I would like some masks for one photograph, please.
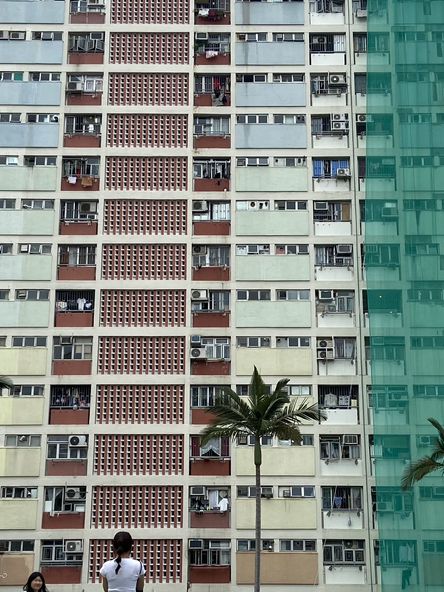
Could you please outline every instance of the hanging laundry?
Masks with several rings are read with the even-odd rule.
[[[203,17],[208,17],[209,15],[209,9],[204,8],[200,8],[198,12],[198,16]]]
[[[93,184],[93,178],[89,176],[86,176],[81,178],[81,183],[82,187],[91,187]]]
[[[68,180],[67,178],[69,184],[76,184],[77,180],[77,177],[75,176],[68,176]]]
[[[220,53],[218,52],[213,50],[209,50],[205,52],[205,58],[207,59],[211,59],[215,57]]]

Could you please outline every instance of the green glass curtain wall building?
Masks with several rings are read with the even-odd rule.
[[[365,177],[365,233],[364,257],[370,332],[366,345],[366,358],[372,382],[368,394],[373,410],[373,434],[369,436],[372,470],[376,485],[372,502],[380,538],[374,542],[376,554],[376,580],[383,590],[408,590],[413,591],[444,590],[444,475],[428,476],[411,490],[401,491],[401,478],[409,461],[431,453],[436,433],[426,419],[433,417],[444,423],[444,42],[444,1],[371,0],[368,9],[368,55],[367,78],[368,90]]]

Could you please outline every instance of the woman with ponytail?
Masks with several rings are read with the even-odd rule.
[[[133,545],[133,540],[129,532],[121,531],[114,536],[113,543],[113,549],[115,554],[115,558],[104,563],[99,572],[103,579],[103,586],[104,592],[143,592],[144,583],[145,569],[141,562],[130,557]]]

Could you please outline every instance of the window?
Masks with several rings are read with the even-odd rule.
[[[18,31],[12,30],[14,31],[1,31],[1,38],[3,39],[7,39],[17,41],[22,41],[26,40],[26,32],[24,31]]]
[[[12,254],[12,244],[8,243],[0,243],[0,255],[11,254]]]
[[[193,221],[200,221],[205,220],[210,221],[229,221],[231,218],[230,202],[202,201],[193,201],[193,208],[192,217]]]
[[[41,549],[41,564],[64,565],[82,564],[83,560],[83,555],[82,551],[79,551],[72,553],[65,552],[64,539],[59,539],[57,540],[42,540]],[[80,548],[82,548],[82,542],[80,541]]]
[[[236,255],[240,256],[253,255],[270,255],[270,244],[251,244],[249,245],[236,245]]]
[[[315,265],[322,267],[351,267],[353,264],[353,245],[331,245],[329,246],[315,246]]]
[[[76,245],[59,245],[59,266],[94,266],[96,261],[96,245],[86,245],[82,246]]]
[[[19,113],[0,113],[0,123],[20,123],[21,119],[21,114]]]
[[[310,347],[310,337],[289,337],[276,337],[276,348],[299,348]]]
[[[284,157],[274,158],[274,167],[306,167],[306,157],[289,157],[291,158]]]
[[[313,218],[315,222],[325,222],[323,221],[334,222],[351,221],[351,202],[341,202],[337,201],[333,202],[327,202],[315,201],[313,209]]]
[[[304,40],[304,34],[302,33],[273,33],[272,37],[274,42],[303,42]]]
[[[15,207],[15,199],[0,199],[0,209],[14,209]]]
[[[49,290],[25,289],[21,290],[15,290],[15,296],[16,300],[20,300],[45,301],[49,300]]]
[[[99,174],[100,157],[89,157],[81,159],[69,158],[63,158],[63,176],[68,177],[81,177],[88,176],[97,178]]]
[[[43,31],[45,32],[32,32],[32,39],[35,40],[41,40],[48,41],[52,40],[57,41],[61,41],[63,37],[63,33],[59,31],[53,32],[47,31]]]
[[[237,337],[237,347],[256,348],[266,347],[270,347],[271,341],[270,337]]]
[[[54,200],[50,199],[21,199],[21,205],[22,209],[54,209]]]
[[[60,118],[59,114],[51,113],[27,113],[27,123],[58,123]]]
[[[308,244],[298,244],[300,245],[292,244],[275,244],[275,255],[309,255],[309,248]]]
[[[249,486],[243,485],[237,487],[237,497],[243,497],[254,498],[256,495],[256,486]],[[269,497],[267,496],[273,497],[273,486],[261,486],[261,497]]]
[[[89,408],[90,404],[90,397],[91,389],[90,385],[52,385],[51,389],[50,408],[61,408],[82,409]]]
[[[84,52],[103,53],[104,49],[104,33],[97,32],[95,33],[89,33],[69,34],[68,45],[68,52]]]
[[[3,166],[18,166],[19,162],[19,157],[17,156],[9,156],[1,155],[0,158],[0,165]]]
[[[333,486],[331,487],[322,487],[322,506],[323,510],[333,511],[348,510],[362,510],[362,487],[353,487]]]
[[[230,159],[222,160],[193,160],[193,179],[230,179]]]
[[[79,436],[50,435],[47,439],[47,459],[67,460],[78,459],[87,459],[88,440],[86,435]]]
[[[51,244],[46,243],[42,244],[38,243],[23,244],[23,243],[18,245],[18,252],[21,254],[32,254],[30,255],[39,254],[50,255],[52,246]]]
[[[230,360],[230,338],[226,337],[201,337],[201,344],[205,349],[206,355],[208,359],[223,360]]]
[[[285,211],[289,210],[290,211],[294,211],[299,210],[303,211],[307,210],[307,201],[283,200],[277,200],[273,203],[276,210]]]
[[[293,486],[287,485],[289,486],[279,486],[279,497],[290,498],[315,498],[315,487],[311,485],[301,485]]]
[[[41,435],[5,435],[5,447],[40,447],[41,443]]]
[[[70,513],[84,511],[85,507],[86,491],[86,487],[75,487],[70,488],[61,486],[62,487],[45,487],[45,510],[46,512],[49,505],[51,513],[56,512]]]
[[[305,123],[305,115],[287,114],[274,114],[273,117],[273,123],[278,124],[293,125],[298,124]]]
[[[361,458],[360,435],[345,435],[343,436],[320,436],[320,458],[323,460],[333,461],[346,460],[357,460]]]
[[[12,339],[12,347],[46,347],[47,341],[47,337],[32,336],[28,336],[24,337],[20,336],[14,336]]]
[[[13,553],[34,552],[34,540],[0,540],[0,553]]]
[[[9,391],[12,396],[17,397],[22,396],[20,397],[35,396],[44,396],[44,385],[20,385],[14,384],[12,390],[13,391]]]
[[[333,564],[333,565],[344,564],[364,564],[364,540],[325,540],[323,550],[324,565]]]
[[[0,81],[6,82],[23,81],[23,72],[0,72]]]
[[[30,81],[37,82],[59,82],[61,75],[59,72],[30,72],[29,77]]]
[[[8,339],[4,336],[0,336],[0,347],[6,347],[6,339]]]
[[[266,83],[267,81],[267,74],[236,74],[236,82],[239,83]]]
[[[250,158],[242,157],[238,157],[236,161],[236,167],[243,167],[247,166],[248,167],[253,166],[251,167],[269,166],[269,157],[248,157]]]
[[[388,566],[396,566],[401,569],[405,569],[407,564],[414,566],[417,560],[416,546],[416,542],[411,540],[395,540],[385,539],[380,541],[379,550],[376,561],[377,564],[382,564]]]
[[[208,299],[199,301],[193,301],[192,299],[192,304],[191,308],[193,312],[225,312],[230,310],[230,292],[227,290],[210,290],[208,293]]]
[[[0,300],[9,300],[9,290],[0,289]]]
[[[54,337],[53,340],[54,345],[53,350],[53,360],[92,360],[92,337]]]
[[[57,162],[57,156],[24,156],[24,165],[29,167],[40,166],[56,166]]]
[[[37,498],[38,491],[38,487],[19,487],[15,486],[9,487],[5,486],[1,487],[0,494],[1,499],[26,499]]]
[[[276,300],[279,301],[291,300],[300,301],[305,301],[310,300],[310,290],[276,290]]]
[[[245,397],[249,395],[249,385],[247,384],[238,385],[240,384],[236,385],[236,392],[239,396],[243,396]],[[271,386],[269,385],[264,385],[265,392],[269,394],[271,393]]]
[[[190,565],[205,565],[209,566],[216,565],[230,565],[231,561],[231,544],[230,540],[189,539],[189,559]]]
[[[229,267],[230,261],[230,246],[224,246],[212,245],[204,246],[197,246],[193,247],[192,265],[196,268],[205,267]]]
[[[237,290],[237,300],[248,301],[270,300],[271,290]]]
[[[97,202],[91,201],[62,201],[61,206],[61,213],[60,211],[61,220],[73,220],[77,221],[84,220],[97,220]]]
[[[291,74],[283,73],[273,73],[273,77],[272,79],[273,83],[299,83],[305,81],[305,74],[301,73],[295,73]]]
[[[80,90],[85,93],[99,93],[103,92],[103,77],[98,74],[86,74],[82,75],[78,74],[67,74],[67,91],[74,90]]]
[[[237,36],[237,41],[242,42],[266,42],[267,40],[267,33],[265,32],[259,32],[257,33],[238,33]]]
[[[202,136],[206,137],[211,136],[225,136],[230,134],[230,118],[226,117],[201,117],[194,117],[194,134],[198,136]]]
[[[281,552],[316,552],[316,540],[312,539],[303,540],[301,539],[279,539],[279,547]]]
[[[237,115],[236,120],[238,124],[268,124],[268,114],[246,114],[244,115]]]
[[[444,397],[444,385],[434,384],[413,384],[413,393],[415,397]]]
[[[307,397],[311,396],[311,386],[309,385],[289,385],[286,387],[287,393],[288,391],[289,396],[298,396]]]
[[[256,543],[255,539],[237,539],[237,552],[245,552],[254,551],[256,547]],[[270,539],[261,539],[261,547],[263,551],[274,551],[274,540]]]
[[[215,404],[215,400],[217,396],[221,396],[223,393],[223,386],[191,386],[191,405],[193,408],[197,408],[201,407],[205,408],[213,406]]]
[[[266,200],[256,201],[240,200],[236,202],[236,211],[259,211],[263,210],[268,211],[270,210],[270,202]]]
[[[367,243],[364,248],[364,264],[369,267],[389,267],[393,266],[395,267],[399,266],[400,260],[400,247],[396,244],[375,244]]]
[[[349,178],[350,163],[349,160],[341,160],[319,159],[313,159],[313,178],[334,178],[345,179]]]

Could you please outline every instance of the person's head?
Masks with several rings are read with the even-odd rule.
[[[23,587],[24,592],[48,592],[46,586],[45,580],[43,575],[39,572],[34,572],[30,574],[26,583]]]
[[[117,556],[115,560],[117,564],[115,572],[117,575],[121,567],[121,563],[122,555],[130,553],[133,545],[133,540],[129,532],[124,531],[120,531],[114,536],[113,543],[113,549]]]

